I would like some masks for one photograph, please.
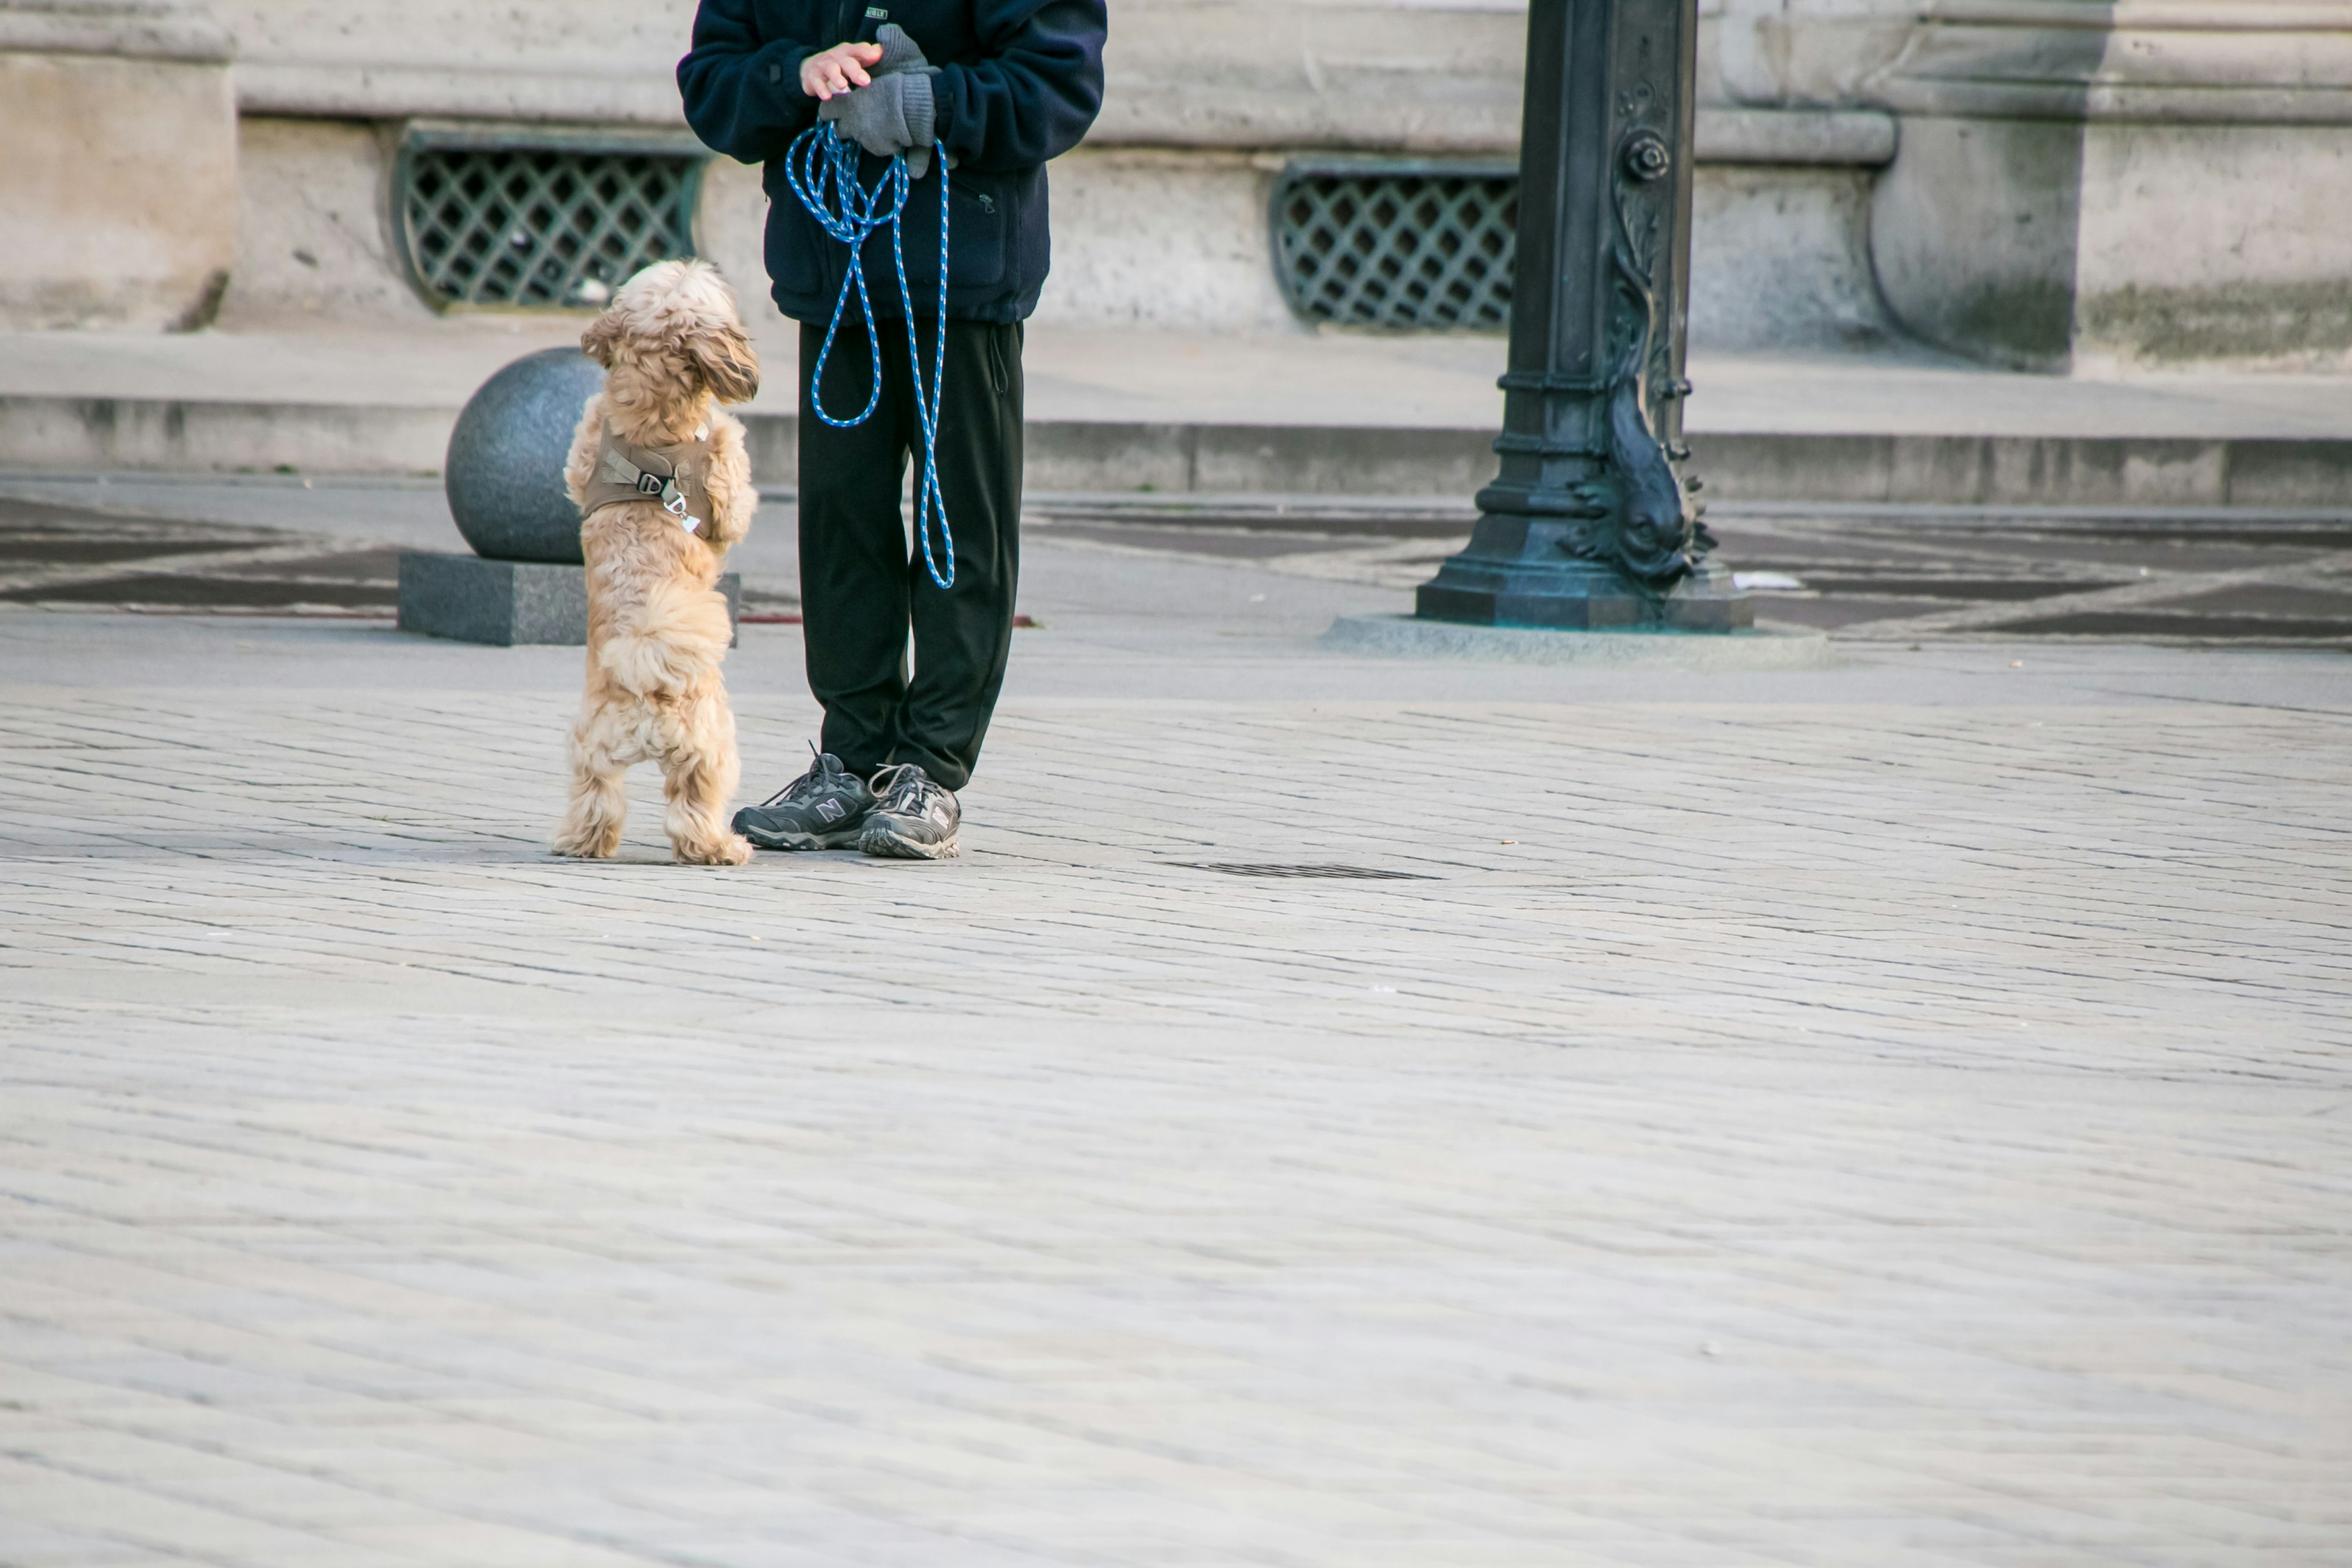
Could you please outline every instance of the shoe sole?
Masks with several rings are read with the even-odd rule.
[[[822,835],[809,834],[787,834],[759,831],[739,824],[735,830],[759,848],[772,851],[816,851],[859,847],[864,831],[863,827]]]
[[[877,825],[865,830],[858,842],[858,848],[866,855],[880,858],[938,860],[960,857],[961,850],[957,838],[953,837],[939,843],[923,843],[903,837]]]

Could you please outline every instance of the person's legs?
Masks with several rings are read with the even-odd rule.
[[[823,328],[803,325],[800,347],[800,405],[797,429],[800,563],[806,670],[811,690],[824,710],[822,747],[862,778],[891,761],[899,709],[906,697],[905,656],[909,622],[908,583],[901,495],[913,422],[908,370],[899,328],[882,325],[884,395],[873,418],[847,430],[824,424],[814,411],[810,382],[824,339]],[[862,323],[845,321],[825,366],[824,402],[829,412],[845,418],[863,408],[871,389],[871,354]]]
[[[950,321],[948,331],[948,361],[937,444],[940,485],[955,545],[954,586],[942,592],[931,579],[918,548],[903,576],[910,590],[915,653],[913,679],[899,706],[892,762],[919,764],[931,780],[951,791],[965,788],[975,767],[1003,682],[1009,653],[1018,576],[1018,529],[1024,460],[1023,329],[1019,325]],[[927,363],[935,342],[935,327],[919,330]]]

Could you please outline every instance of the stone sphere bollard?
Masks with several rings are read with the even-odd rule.
[[[501,368],[473,395],[456,423],[445,464],[445,490],[455,523],[474,552],[486,559],[582,565],[579,514],[564,487],[563,469],[583,405],[604,385],[604,369],[576,348],[557,348],[532,354]]]

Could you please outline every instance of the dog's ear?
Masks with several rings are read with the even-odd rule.
[[[760,382],[760,368],[756,353],[740,326],[732,323],[695,331],[687,342],[687,352],[701,379],[719,402],[730,404],[748,403],[757,393]]]
[[[614,346],[623,334],[624,326],[618,310],[608,310],[598,316],[584,331],[581,340],[581,346],[583,353],[609,370],[612,365]]]

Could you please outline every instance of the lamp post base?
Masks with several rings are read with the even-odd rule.
[[[1750,597],[1736,586],[1729,569],[1706,563],[1664,595],[1652,593],[1604,564],[1572,559],[1555,563],[1476,558],[1465,554],[1447,559],[1435,577],[1417,590],[1416,616],[1421,619],[1481,626],[1590,631],[1644,630],[1719,635],[1753,628],[1754,608]]]

